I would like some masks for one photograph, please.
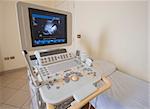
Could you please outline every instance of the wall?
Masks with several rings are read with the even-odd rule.
[[[2,3],[3,7],[3,15],[2,13],[3,17],[2,24],[3,29],[2,38],[2,48],[1,48],[3,63],[3,70],[7,70],[14,69],[16,68],[25,66],[24,61],[22,58],[22,54],[21,54],[19,35],[17,23],[17,18],[16,20],[17,16],[16,13],[15,2],[10,2],[6,1]],[[11,56],[15,56],[15,59],[14,60],[4,61],[4,57],[9,57]]]
[[[107,0],[106,2],[100,1],[102,2],[96,1],[91,2],[89,1],[76,1],[75,4],[75,30],[76,34],[80,34],[82,35],[82,39],[80,40],[76,40],[77,49],[78,48],[82,49],[81,48],[89,53],[93,58],[98,59],[105,59],[114,63],[115,63],[120,70],[145,80],[148,80],[147,62],[148,58],[147,49],[148,49],[147,36],[147,2],[143,2],[137,1],[136,2],[126,1],[119,2],[119,1],[108,2]]]
[[[0,16],[4,16],[3,17],[2,21],[0,18],[0,23],[2,23],[1,27],[3,28],[3,30],[0,38],[1,44],[0,42],[1,52],[1,56],[0,56],[3,61],[3,72],[4,71],[18,68],[25,67],[25,63],[21,51],[20,35],[19,33],[18,22],[16,8],[16,0],[2,0],[0,3],[2,6],[0,10],[4,12],[2,13],[0,13]],[[51,6],[51,2],[50,1],[34,0],[24,0],[24,1],[42,5],[45,6]],[[8,61],[4,61],[4,57],[8,57],[6,56],[15,56],[15,59],[13,60]],[[2,64],[2,61],[0,61],[1,62]]]
[[[1,56],[1,52],[2,42],[1,38],[2,40],[2,14],[0,14],[0,72],[2,72],[3,68],[3,64]],[[0,13],[2,13],[2,4],[0,2]]]
[[[150,0],[148,3],[148,23],[149,21],[148,26],[148,67],[149,77],[149,81],[150,79]]]

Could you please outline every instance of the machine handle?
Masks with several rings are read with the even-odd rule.
[[[102,80],[104,83],[104,85],[98,89],[92,94],[87,97],[79,102],[78,102],[74,104],[70,107],[67,109],[79,109],[85,105],[94,98],[105,91],[111,87],[111,81],[107,78],[103,76],[102,79]]]

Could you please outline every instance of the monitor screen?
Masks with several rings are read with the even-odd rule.
[[[67,43],[67,15],[53,12],[41,10],[38,9],[28,8],[29,13],[30,27],[31,35],[32,47],[43,46],[49,45],[62,44]]]

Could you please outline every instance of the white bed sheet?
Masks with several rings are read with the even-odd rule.
[[[97,71],[105,75],[105,76],[109,76],[110,75],[114,72],[115,72],[117,68],[115,67],[117,66],[107,61],[103,60],[97,60],[99,61],[94,61],[93,64],[93,68],[94,66],[96,70],[97,68]]]
[[[112,82],[112,86],[109,90],[95,98],[95,99],[91,101],[92,105],[96,108],[94,109],[150,109],[149,105],[150,103],[149,96],[150,98],[150,90],[149,92],[150,85],[149,83],[135,78],[119,71],[117,71],[113,73],[108,77],[110,78]]]

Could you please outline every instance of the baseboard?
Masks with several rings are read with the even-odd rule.
[[[26,67],[22,67],[18,68],[9,70],[3,71],[0,72],[0,75],[5,73],[9,73],[18,71],[25,70],[28,68]]]
[[[3,71],[0,71],[0,75],[4,74],[3,73]]]

